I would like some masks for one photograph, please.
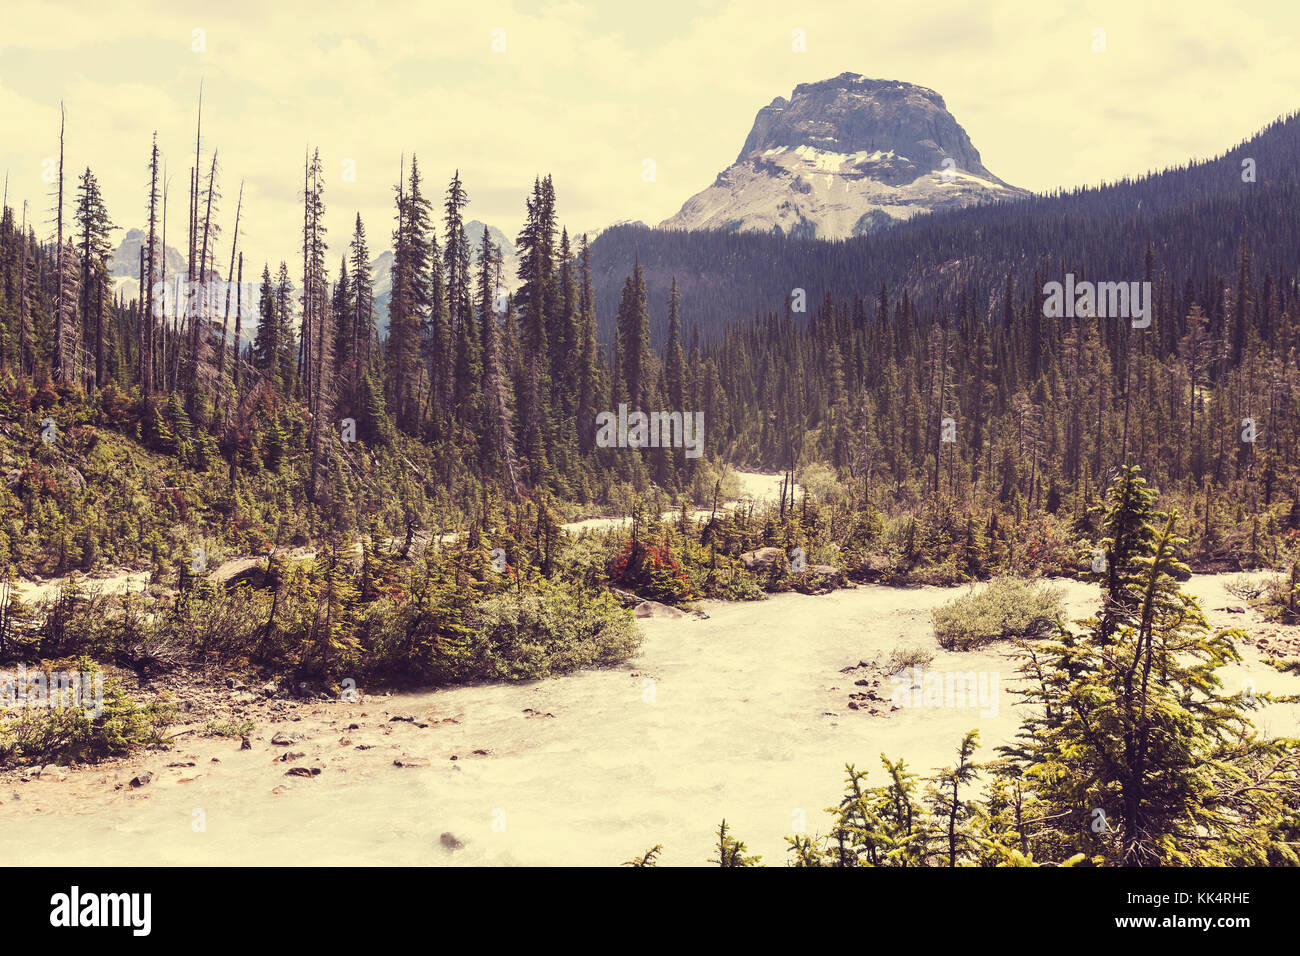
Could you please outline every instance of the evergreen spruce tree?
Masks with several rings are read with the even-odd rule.
[[[80,179],[75,215],[80,232],[80,308],[86,338],[81,344],[94,358],[87,366],[88,376],[95,388],[102,386],[106,376],[105,338],[112,335],[111,329],[106,328],[105,303],[108,274],[107,260],[112,250],[108,235],[117,228],[110,219],[97,180],[88,166]]]
[[[420,413],[419,401],[421,345],[420,324],[430,317],[432,306],[430,283],[430,201],[423,195],[417,157],[413,156],[409,178],[397,185],[397,227],[393,235],[394,251],[387,346],[387,366],[391,385],[390,402],[398,427],[412,434],[418,429]]]
[[[1078,851],[1103,862],[1126,865],[1212,865],[1240,859],[1268,859],[1275,853],[1269,834],[1286,817],[1277,813],[1277,792],[1286,790],[1285,743],[1254,739],[1245,712],[1254,702],[1239,695],[1222,695],[1218,668],[1237,659],[1233,632],[1211,633],[1195,600],[1180,592],[1176,577],[1186,571],[1176,554],[1187,543],[1176,535],[1177,513],[1160,514],[1135,465],[1124,468],[1112,486],[1106,525],[1114,533],[1108,552],[1116,565],[1105,586],[1106,611],[1081,634],[1064,631],[1057,641],[1026,648],[1024,670],[1033,683],[1024,696],[1038,708],[1023,724],[1020,742],[1001,749],[1011,759],[1001,772],[1031,790],[1042,823],[1027,839],[1036,859],[1062,859]],[[1240,784],[1253,778],[1259,787]]]

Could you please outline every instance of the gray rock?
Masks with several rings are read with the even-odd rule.
[[[399,767],[423,767],[430,766],[430,759],[422,757],[408,757],[404,756],[394,760],[394,766]]]
[[[786,556],[782,549],[774,547],[765,547],[741,555],[741,561],[748,570],[765,570],[771,567],[776,562],[786,560]]]
[[[630,592],[610,586],[609,591],[614,597],[627,607],[633,607],[642,600]]]
[[[1027,194],[999,180],[982,164],[979,153],[937,92],[909,83],[844,73],[834,78],[797,86],[789,100],[779,96],[760,111],[735,163],[718,175],[713,184],[686,202],[679,213],[662,223],[660,228],[750,230],[794,236],[836,239],[873,232],[917,211],[957,208],[992,199],[1013,199]]]
[[[636,606],[634,613],[635,618],[657,618],[680,619],[686,616],[684,612],[677,608],[654,601],[644,601]]]

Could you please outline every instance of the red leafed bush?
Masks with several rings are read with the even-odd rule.
[[[692,597],[689,577],[667,542],[648,545],[629,541],[614,562],[610,574],[611,580],[627,587],[648,598],[669,603],[677,603]]]
[[[62,499],[66,494],[66,490],[51,471],[39,463],[33,462],[26,465],[22,470],[19,479],[18,487],[22,495],[47,495]]]

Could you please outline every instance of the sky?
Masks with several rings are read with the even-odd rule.
[[[1217,155],[1300,104],[1300,6],[1289,0],[1247,3],[1044,2],[1036,0],[900,3],[739,0],[589,3],[545,0],[310,4],[231,0],[219,4],[4,1],[0,14],[0,174],[7,174],[10,205],[28,200],[40,235],[53,234],[52,161],[57,157],[60,99],[67,111],[65,200],[70,211],[76,174],[89,165],[101,182],[111,216],[123,229],[145,225],[150,138],[156,130],[172,181],[169,240],[181,235],[199,85],[204,88],[203,165],[218,151],[223,247],[229,242],[240,181],[245,182],[240,244],[257,277],[261,263],[299,258],[303,153],[320,148],[332,263],[342,254],[358,211],[366,224],[372,254],[387,248],[393,225],[393,192],[403,155],[418,154],[427,189],[439,198],[457,168],[471,198],[466,214],[516,235],[534,176],[553,175],[560,221],[574,234],[631,219],[657,225],[734,161],[759,109],[798,85],[850,72],[937,89],[996,176],[1033,191],[1094,184]]]

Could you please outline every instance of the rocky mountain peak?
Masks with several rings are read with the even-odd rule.
[[[755,152],[781,147],[807,146],[834,153],[891,152],[906,158],[922,170],[942,170],[944,159],[951,158],[957,168],[993,179],[966,133],[948,110],[942,96],[933,90],[910,83],[869,78],[846,72],[832,79],[797,85],[790,100],[778,97],[760,111],[736,162]]]
[[[794,235],[838,238],[867,233],[921,212],[1025,195],[997,177],[982,164],[979,152],[936,91],[906,82],[870,78],[849,71],[831,79],[797,85],[789,99],[779,96],[759,110],[737,160],[719,175],[713,185],[688,201],[677,215],[661,224],[665,228],[756,229]]]

